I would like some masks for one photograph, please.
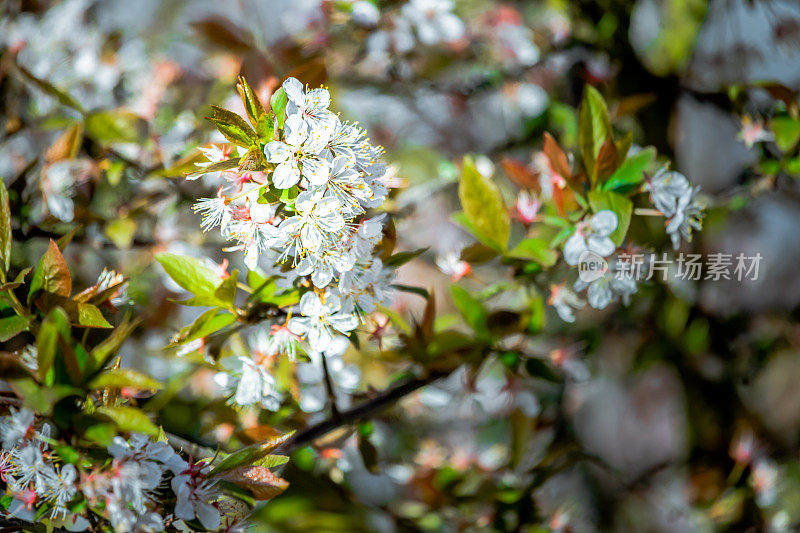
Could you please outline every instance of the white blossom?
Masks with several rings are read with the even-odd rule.
[[[193,211],[201,214],[202,218],[201,226],[204,231],[208,231],[217,227],[220,227],[221,232],[224,232],[232,218],[232,212],[228,205],[228,199],[221,194],[214,198],[202,198],[192,206]]]
[[[75,484],[77,477],[77,471],[72,464],[66,464],[57,471],[54,469],[47,474],[45,478],[45,486],[43,498],[54,506],[50,515],[54,517],[59,516],[66,517],[69,511],[64,506],[73,499],[77,492],[77,488]]]
[[[586,251],[592,252],[602,257],[606,257],[612,254],[616,247],[614,243],[609,236],[616,230],[618,223],[617,215],[611,210],[604,210],[596,213],[587,221],[579,223],[576,231],[566,242],[564,248],[564,259],[568,265],[577,265],[581,255]]]
[[[335,126],[335,115],[329,110],[330,102],[330,95],[328,89],[320,88],[306,91],[301,83],[295,78],[290,77],[283,82],[282,86],[287,95],[288,101],[286,109],[288,122],[292,114],[300,118],[298,135],[305,133],[310,144],[316,146],[325,144],[333,133]]]
[[[414,25],[418,39],[425,45],[432,45],[442,42],[452,42],[461,39],[465,32],[463,23],[459,17],[452,13],[453,5],[452,0],[410,0],[401,10],[402,15]]]
[[[277,165],[272,175],[272,184],[279,189],[287,189],[299,183],[302,176],[313,185],[322,185],[326,183],[330,175],[329,163],[318,155],[323,146],[319,144],[308,144],[310,137],[308,133],[304,133],[296,139],[288,142],[272,141],[265,146],[264,151],[268,161]],[[287,122],[287,128],[291,127]]]
[[[320,352],[326,349],[333,339],[336,331],[345,335],[357,326],[358,322],[355,316],[349,312],[343,312],[341,308],[341,301],[338,295],[329,292],[325,294],[324,302],[316,292],[307,292],[301,299],[298,308],[303,317],[293,317],[289,323],[289,329],[295,334],[306,337],[309,345],[312,349]]]
[[[351,17],[355,23],[365,27],[373,27],[378,23],[380,16],[380,12],[373,2],[365,0],[358,0],[352,4]]]
[[[329,234],[338,232],[344,228],[345,224],[338,201],[331,197],[325,197],[320,193],[309,191],[305,191],[296,197],[295,208],[298,214],[283,221],[279,227],[281,234],[279,247],[284,251],[284,255],[302,256],[311,253],[320,254],[325,246],[329,246],[335,242]]]
[[[667,222],[666,231],[670,236],[674,250],[679,249],[681,237],[689,243],[692,239],[692,233],[694,229],[698,230],[702,229],[702,219],[705,205],[696,198],[700,188],[694,187],[689,194],[684,195],[679,198],[674,212]]]
[[[624,304],[628,304],[631,296],[637,292],[637,288],[636,281],[632,275],[620,275],[615,269],[616,259],[612,259],[609,263],[609,269],[597,278],[591,281],[586,281],[582,279],[578,279],[573,288],[579,293],[587,288],[587,301],[592,308],[599,309],[603,309],[618,298],[622,300]]]
[[[574,309],[578,309],[584,307],[584,302],[571,290],[563,285],[552,285],[550,296],[548,300],[548,304],[552,305],[562,320],[570,323],[575,321]]]
[[[233,397],[233,402],[241,406],[257,405],[271,411],[276,411],[280,406],[280,396],[275,388],[275,380],[266,370],[266,369],[249,358],[240,356],[238,359],[242,366],[240,379]]]
[[[27,408],[18,409],[11,408],[9,416],[4,417],[0,423],[0,437],[2,437],[2,446],[6,449],[10,449],[33,436],[35,415],[33,411]]]
[[[192,464],[188,470],[174,477],[171,482],[171,487],[177,498],[175,509],[175,516],[182,520],[192,520],[197,518],[204,528],[211,530],[217,530],[221,523],[221,515],[214,503],[219,494],[219,490],[212,481],[206,479],[208,467]]]

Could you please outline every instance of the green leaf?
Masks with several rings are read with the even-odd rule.
[[[273,203],[280,202],[287,205],[293,205],[300,192],[300,188],[295,185],[286,189],[275,189],[265,186],[260,189],[259,203]]]
[[[360,436],[358,440],[358,450],[365,468],[372,474],[379,474],[378,461],[378,452],[375,446],[366,438]]]
[[[10,267],[12,235],[10,206],[8,194],[6,187],[1,178],[0,181],[0,267],[4,275]]]
[[[206,337],[220,330],[236,321],[236,317],[231,313],[214,308],[203,313],[191,324],[181,329],[181,330],[170,343],[167,347],[174,347],[199,338]]]
[[[644,172],[648,169],[655,159],[656,155],[656,150],[652,147],[648,147],[628,157],[600,188],[606,191],[612,190],[627,191],[636,186],[644,180]]]
[[[619,194],[609,191],[605,191],[593,190],[588,193],[590,205],[594,213],[604,210],[611,210],[617,215],[618,221],[617,229],[610,236],[614,243],[618,246],[622,243],[627,233],[633,209],[633,205],[630,199]]]
[[[101,143],[139,143],[146,137],[147,129],[147,122],[134,113],[122,110],[109,110],[89,113],[85,120],[86,135]]]
[[[149,419],[145,413],[136,408],[125,406],[112,407],[106,406],[97,407],[96,413],[104,415],[110,418],[117,426],[121,431],[142,433],[153,436],[157,435],[159,431],[157,426]]]
[[[240,116],[233,112],[217,106],[212,106],[213,110],[213,116],[207,119],[215,124],[224,137],[233,143],[246,148],[259,144],[258,137],[250,125]]]
[[[410,251],[399,252],[392,255],[384,261],[384,265],[388,267],[398,267],[412,260],[428,250],[428,247],[423,247],[416,250]]]
[[[49,415],[52,411],[54,405],[66,397],[81,394],[82,390],[66,385],[58,385],[50,387],[46,386],[40,387],[32,378],[25,378],[9,381],[10,386],[14,391],[23,401],[23,405],[30,408],[40,415]]]
[[[431,339],[427,347],[428,354],[437,357],[459,351],[468,350],[476,347],[476,344],[480,344],[471,336],[455,330],[446,330],[438,333]],[[458,365],[464,361],[459,360],[454,363]]]
[[[289,460],[289,456],[279,455],[268,455],[264,457],[253,462],[253,466],[258,466],[266,468],[274,468],[286,464]]]
[[[240,76],[237,88],[240,95],[247,114],[252,124],[255,124],[259,118],[265,114],[265,111],[258,97],[253,91],[243,76]]]
[[[419,287],[400,284],[395,283],[390,286],[397,290],[417,295],[427,299],[430,297],[430,293],[426,289]]]
[[[213,172],[217,172],[229,170],[234,168],[238,168],[240,160],[239,157],[218,162],[212,163],[211,164],[200,168],[188,174],[187,177],[193,177]]]
[[[117,351],[124,341],[139,324],[139,319],[130,321],[130,316],[126,315],[121,323],[113,329],[109,336],[89,352],[92,365],[92,371],[96,371],[102,368]]]
[[[800,121],[788,116],[772,118],[771,123],[771,128],[775,136],[776,143],[781,151],[787,152],[795,146],[800,138]]]
[[[111,328],[113,327],[103,316],[100,310],[94,305],[87,303],[80,303],[78,306],[78,325],[80,326],[98,328]]]
[[[451,220],[461,226],[478,240],[482,244],[494,251],[497,254],[501,254],[506,251],[496,242],[483,233],[476,227],[472,223],[464,212],[456,212],[451,215]]]
[[[17,64],[16,67],[19,72],[29,81],[35,85],[41,90],[57,99],[61,104],[74,109],[81,113],[85,113],[85,110],[81,104],[73,97],[67,93],[58,89],[50,83],[35,76],[23,66]]]
[[[275,115],[271,112],[261,116],[255,123],[255,128],[261,142],[267,144],[274,140]]]
[[[108,447],[112,443],[114,438],[116,435],[116,431],[114,425],[109,423],[95,423],[86,429],[83,434],[84,438],[92,442],[94,442],[104,447]]]
[[[229,277],[224,279],[214,292],[214,296],[222,302],[224,302],[229,309],[235,307],[235,302],[239,271],[234,269],[230,274]]]
[[[464,158],[459,190],[459,196],[463,210],[468,220],[478,231],[502,250],[506,249],[510,233],[510,218],[499,189],[494,182],[486,178],[478,171],[472,158],[468,156]]]
[[[53,448],[59,458],[65,463],[77,465],[81,458],[79,452],[70,446],[65,444],[54,442],[53,444]]]
[[[101,389],[109,387],[120,388],[125,387],[143,389],[160,389],[164,387],[162,383],[146,375],[131,369],[111,369],[104,372],[90,382],[89,386],[93,389]]]
[[[134,238],[137,227],[136,222],[131,218],[117,218],[107,223],[105,227],[106,236],[112,241],[117,248],[124,249],[130,248]]]
[[[202,298],[195,303],[199,305],[214,305],[227,306],[226,302],[220,300],[215,294],[217,289],[224,280],[214,271],[197,258],[167,253],[159,253],[155,257],[170,277],[180,286],[186,290]]]
[[[5,342],[22,332],[27,330],[29,326],[28,320],[24,317],[18,315],[12,316],[0,319],[0,342]]]
[[[402,316],[402,315],[395,310],[378,304],[377,309],[380,313],[386,315],[394,327],[399,331],[405,334],[409,334],[411,332],[411,328],[406,320]]]
[[[584,163],[588,174],[593,176],[595,162],[606,139],[610,137],[612,132],[606,104],[603,98],[595,88],[587,84],[585,90],[579,113],[579,142]]]
[[[41,324],[37,337],[37,347],[38,369],[40,378],[44,381],[54,362],[57,350],[59,336],[61,336],[66,340],[70,340],[70,328],[68,316],[61,308],[56,307],[50,311]]]
[[[490,336],[487,324],[488,314],[481,302],[472,296],[467,290],[460,286],[455,284],[451,286],[451,294],[455,305],[459,312],[466,322],[481,339],[488,340]]]
[[[487,246],[480,242],[478,242],[461,249],[460,259],[470,264],[478,264],[487,262],[498,256],[498,252],[497,251]]]
[[[544,266],[548,267],[554,265],[557,260],[558,253],[550,247],[547,240],[540,238],[528,238],[517,244],[513,249],[508,252],[509,256],[515,258],[534,261]]]
[[[557,383],[561,382],[561,377],[545,362],[539,358],[534,357],[527,359],[525,364],[527,372],[531,377],[538,378]]]
[[[288,101],[288,97],[282,87],[273,93],[270,99],[270,105],[272,110],[275,115],[279,128],[283,129],[285,121],[285,111]]]
[[[284,307],[296,304],[300,299],[301,294],[299,290],[295,288],[286,290],[277,288],[275,277],[265,278],[250,270],[247,275],[248,284],[254,292],[249,296],[249,300],[272,304],[278,307]]]
[[[56,243],[51,239],[47,250],[40,260],[32,279],[28,297],[29,302],[34,294],[40,290],[50,293],[65,297],[69,297],[71,290],[71,277],[68,266]]]
[[[255,444],[241,449],[229,455],[212,468],[209,475],[215,475],[242,466],[249,466],[260,460],[277,448],[292,436],[295,432],[291,432],[284,435],[267,440],[261,443]]]

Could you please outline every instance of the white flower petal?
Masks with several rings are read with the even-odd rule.
[[[286,161],[292,156],[292,149],[285,143],[278,141],[272,141],[265,146],[264,151],[268,161],[272,163],[281,163]]]
[[[566,242],[564,246],[564,259],[568,265],[578,265],[581,254],[587,249],[586,245],[586,241],[583,236],[577,230]]]
[[[589,250],[603,257],[606,257],[612,254],[616,248],[615,243],[608,237],[604,236],[591,235],[587,239],[586,243]]]
[[[596,213],[591,219],[590,224],[592,233],[602,236],[607,236],[614,232],[618,225],[618,217],[612,210],[603,210]]]
[[[290,101],[299,107],[305,107],[306,98],[303,85],[300,81],[293,77],[289,77],[283,82],[282,86],[289,100]]]
[[[279,189],[287,189],[298,183],[300,179],[300,172],[295,161],[291,160],[279,164],[273,173],[272,180],[274,186]]]

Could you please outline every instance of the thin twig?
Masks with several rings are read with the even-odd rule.
[[[166,433],[168,443],[174,448],[181,450],[195,458],[195,459],[200,458],[212,457],[216,455],[216,450],[196,444],[186,439],[170,433]]]
[[[335,420],[341,416],[337,406],[334,387],[327,363],[325,355],[321,355],[323,371],[324,371],[324,379],[328,401],[330,405],[331,413],[331,418]]]
[[[353,424],[374,414],[394,404],[404,397],[433,382],[450,374],[449,372],[432,372],[420,378],[415,378],[386,390],[372,399],[350,409],[340,412],[337,418],[329,418],[298,432],[277,449],[276,453],[288,453],[315,440],[340,427]]]

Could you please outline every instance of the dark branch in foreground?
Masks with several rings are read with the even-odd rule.
[[[376,397],[350,409],[339,412],[337,417],[327,419],[301,430],[279,447],[275,452],[287,454],[298,448],[310,443],[315,440],[340,427],[353,424],[374,414],[394,404],[402,398],[427,385],[441,378],[446,377],[450,372],[429,372],[426,376],[412,379],[388,389]]]

